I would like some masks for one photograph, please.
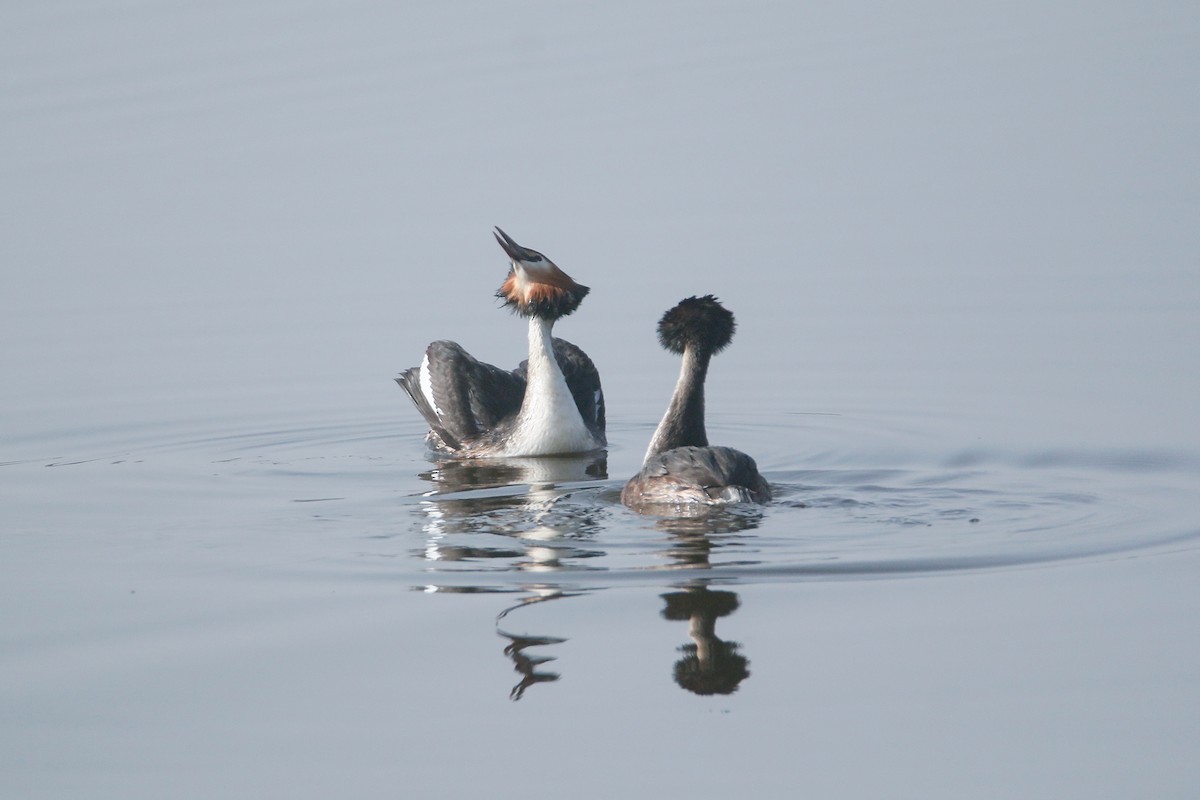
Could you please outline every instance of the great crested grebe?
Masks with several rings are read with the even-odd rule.
[[[606,446],[604,398],[598,373],[590,358],[574,344],[550,336],[555,321],[573,312],[590,290],[574,281],[543,254],[520,246],[497,227],[494,236],[511,260],[510,272],[496,295],[518,315],[528,318],[529,359],[511,372],[477,361],[455,342],[438,340],[429,345],[420,366],[408,369],[396,379],[431,427],[426,440],[434,451],[461,457],[509,457],[571,454],[600,450]]]
[[[667,411],[652,437],[641,471],[627,482],[622,491],[622,503],[636,510],[651,509],[656,506],[706,506],[740,502],[767,502],[770,498],[770,487],[759,473],[755,461],[747,454],[729,447],[709,446],[705,428],[704,384],[711,357],[729,344],[736,327],[733,315],[712,295],[687,298],[665,313],[658,325],[658,339],[666,350],[683,355],[681,373]]]

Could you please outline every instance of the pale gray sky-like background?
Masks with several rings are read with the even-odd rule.
[[[197,389],[277,392],[289,402],[362,400],[377,379],[409,365],[429,338],[456,338],[491,361],[519,360],[521,342],[489,297],[504,271],[488,229],[498,223],[525,244],[541,249],[595,290],[584,311],[560,326],[608,368],[614,405],[642,412],[641,397],[620,382],[650,359],[653,371],[668,370],[650,338],[657,314],[685,294],[716,292],[744,321],[729,371],[787,374],[790,380],[743,390],[768,393],[772,407],[825,411],[866,400],[900,408],[1012,412],[1011,434],[1130,445],[1161,440],[1161,419],[1175,419],[1192,444],[1200,360],[1190,314],[1200,305],[1196,220],[1200,126],[1189,91],[1197,76],[1197,15],[1189,4],[1009,4],[992,10],[937,3],[796,7],[793,3],[577,7],[488,3],[432,5],[267,3],[10,4],[4,11],[2,136],[4,303],[5,407],[42,413],[72,396],[135,403],[165,392],[186,408]],[[499,337],[518,350],[486,349]]]

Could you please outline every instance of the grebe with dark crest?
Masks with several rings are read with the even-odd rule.
[[[558,455],[590,452],[605,448],[605,406],[599,375],[591,359],[575,345],[550,335],[556,320],[575,311],[590,289],[575,282],[542,253],[522,247],[497,227],[494,236],[511,261],[508,276],[496,294],[507,308],[528,319],[529,359],[510,372],[478,361],[453,341],[436,341],[429,345],[420,366],[408,369],[396,379],[431,427],[426,439],[433,450],[461,457],[513,457]]]
[[[683,355],[681,372],[667,411],[652,437],[641,471],[624,485],[621,497],[623,503],[636,510],[654,511],[656,507],[699,507],[741,502],[764,503],[770,499],[769,485],[759,473],[755,461],[748,455],[733,448],[709,445],[705,427],[704,384],[711,358],[730,343],[736,327],[733,315],[712,295],[687,298],[665,313],[658,325],[658,339],[666,350]]]

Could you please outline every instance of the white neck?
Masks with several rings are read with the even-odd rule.
[[[554,355],[551,334],[554,321],[531,316],[529,324],[529,350],[526,391],[514,430],[505,449],[505,456],[535,456],[585,452],[597,449],[598,443],[585,426]]]

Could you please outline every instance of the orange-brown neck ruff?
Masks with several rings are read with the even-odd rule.
[[[555,319],[572,313],[590,291],[589,287],[578,284],[554,265],[547,265],[534,279],[523,270],[515,268],[511,269],[507,278],[496,294],[504,301],[503,305],[510,308],[520,316],[528,317],[533,316],[546,319]]]

